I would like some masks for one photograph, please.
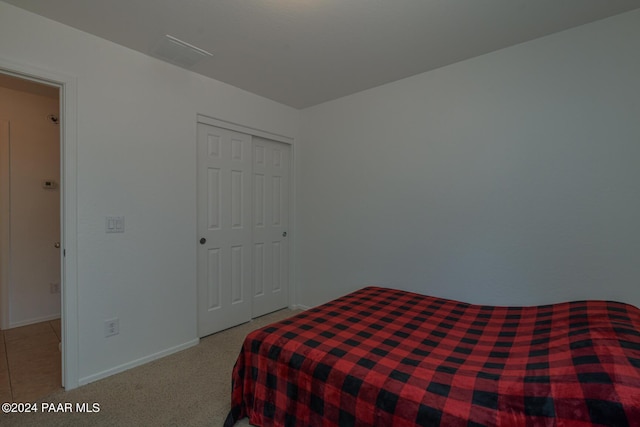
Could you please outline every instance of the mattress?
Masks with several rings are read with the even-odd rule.
[[[232,408],[224,426],[233,426],[238,419],[248,416],[251,424],[261,426],[474,426],[552,425],[583,426],[591,425],[640,426],[640,310],[630,305],[609,301],[579,301],[533,307],[507,307],[475,305],[397,290],[377,287],[367,287],[303,313],[254,331],[246,337],[232,374]]]

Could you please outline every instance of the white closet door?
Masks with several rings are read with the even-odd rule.
[[[253,317],[257,317],[288,306],[289,300],[289,251],[287,234],[289,229],[289,191],[290,145],[255,137],[253,141],[253,303]]]
[[[198,253],[197,270],[198,292],[198,325],[200,337],[249,321],[251,317],[252,216],[251,207],[252,196],[251,161],[251,136],[200,123],[198,127],[197,161],[198,231]]]

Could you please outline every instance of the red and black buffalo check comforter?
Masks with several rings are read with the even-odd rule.
[[[473,305],[396,290],[368,287],[288,319],[257,330],[247,336],[233,372],[232,410],[225,425],[229,426],[246,415],[255,426],[534,426],[540,425],[583,426],[591,425],[640,426],[640,309],[622,303],[602,301],[583,301],[533,307],[500,307]]]

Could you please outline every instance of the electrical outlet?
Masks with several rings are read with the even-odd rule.
[[[113,336],[119,334],[119,319],[117,318],[113,318],[111,319],[105,320],[104,326],[105,330],[105,337],[108,337]]]
[[[60,293],[60,284],[58,283],[50,283],[50,292],[51,294],[55,294]]]

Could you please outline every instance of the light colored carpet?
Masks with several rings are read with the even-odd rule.
[[[286,309],[262,317],[245,324],[201,339],[199,345],[161,359],[70,391],[60,391],[40,400],[39,410],[42,402],[53,403],[78,403],[99,404],[100,410],[96,413],[44,413],[0,414],[0,425],[5,426],[216,426],[222,426],[230,407],[232,369],[246,335],[251,331],[268,324],[295,315],[296,311]],[[244,418],[235,426],[244,427],[251,425]]]

